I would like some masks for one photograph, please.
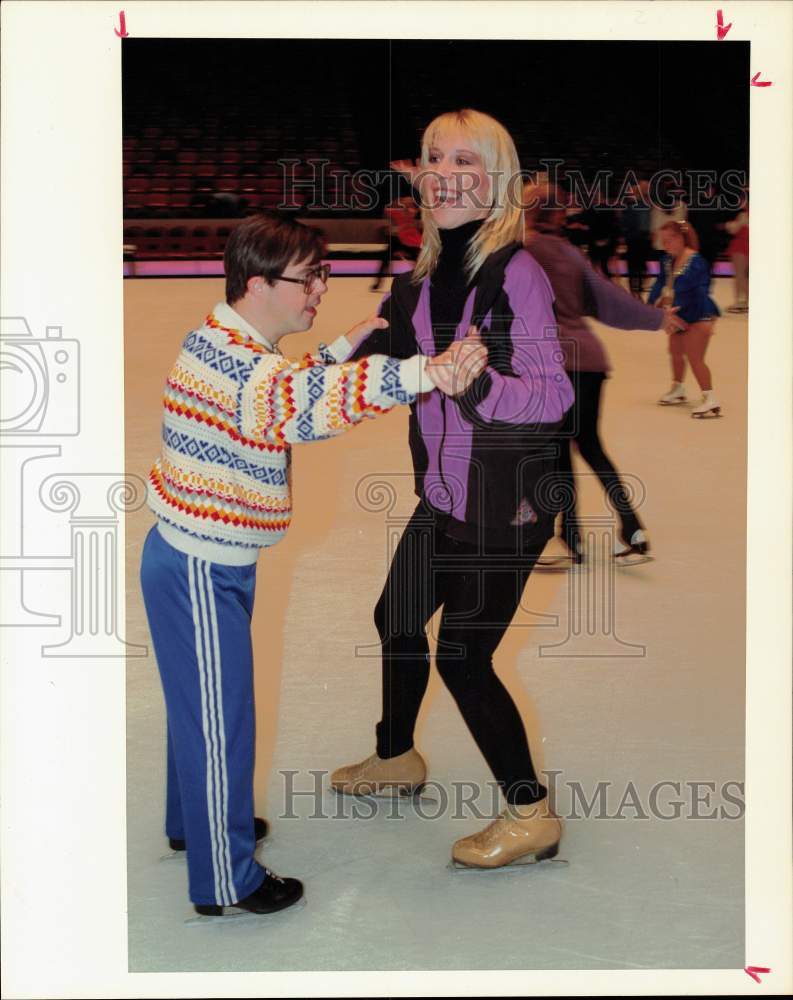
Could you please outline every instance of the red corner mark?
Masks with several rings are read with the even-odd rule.
[[[126,29],[125,18],[125,14],[123,10],[119,13],[120,21],[120,30],[114,27],[114,32],[119,38],[123,38],[128,37],[128,33]]]
[[[724,26],[722,10],[717,10],[717,38],[719,41],[723,40],[731,28],[732,26],[732,22]]]
[[[759,81],[760,71],[751,78],[751,85],[761,87],[767,87],[772,85],[772,81]]]
[[[747,966],[744,971],[759,984],[761,981],[759,973],[770,973],[771,969],[765,967]]]

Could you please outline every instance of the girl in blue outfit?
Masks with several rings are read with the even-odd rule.
[[[713,392],[711,373],[704,360],[707,347],[714,328],[714,320],[721,312],[709,295],[710,273],[707,261],[698,253],[699,243],[695,230],[685,222],[670,221],[661,228],[661,236],[664,253],[661,259],[659,274],[647,301],[660,307],[673,306],[679,308],[676,317],[687,324],[686,329],[679,333],[669,334],[669,346],[673,375],[672,389],[658,401],[662,405],[676,405],[687,401],[683,381],[687,359],[703,393],[702,401],[692,412],[693,417],[701,418],[721,415],[721,407]]]

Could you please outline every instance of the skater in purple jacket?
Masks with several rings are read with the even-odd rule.
[[[456,841],[451,852],[456,864],[490,869],[531,857],[537,860],[556,855],[562,826],[534,769],[524,726],[512,697],[493,670],[492,658],[512,619],[538,555],[553,532],[554,515],[546,493],[555,476],[558,432],[574,397],[559,348],[551,287],[542,269],[523,248],[520,169],[513,141],[502,125],[483,113],[466,110],[441,115],[425,129],[419,167],[402,165],[422,195],[423,241],[414,271],[396,278],[380,309],[390,326],[366,339],[355,356],[384,352],[394,357],[439,354],[474,330],[488,350],[488,366],[463,394],[447,399],[424,395],[411,406],[409,438],[419,503],[396,549],[374,617],[382,643],[383,707],[373,754],[361,762],[335,770],[330,783],[341,794],[412,794],[426,781],[426,764],[414,746],[414,726],[429,678],[430,658],[425,625],[442,606],[435,663],[506,800],[506,810],[481,832]]]

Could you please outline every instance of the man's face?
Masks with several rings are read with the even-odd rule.
[[[310,293],[305,291],[303,282],[318,266],[318,262],[307,259],[301,262],[291,262],[282,273],[283,277],[294,281],[274,279],[274,285],[264,287],[268,325],[277,332],[278,337],[309,330],[313,324],[321,298],[327,290],[327,285],[317,277],[312,281]]]

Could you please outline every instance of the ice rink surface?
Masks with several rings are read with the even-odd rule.
[[[741,968],[744,964],[744,838],[742,814],[744,754],[746,432],[747,318],[723,314],[707,355],[724,416],[707,422],[690,419],[700,393],[688,372],[689,405],[666,409],[655,402],[671,385],[665,334],[599,329],[616,370],[605,386],[600,428],[604,446],[624,476],[639,479],[647,493],[641,511],[656,561],[615,572],[599,550],[584,570],[532,575],[520,610],[496,655],[496,668],[523,713],[536,766],[548,772],[557,811],[567,820],[558,860],[488,873],[448,870],[451,842],[487,824],[456,805],[460,782],[487,784],[492,777],[434,669],[415,740],[431,767],[426,800],[355,804],[330,792],[325,772],[371,754],[380,707],[380,665],[372,611],[386,576],[390,539],[414,508],[405,408],[366,423],[339,439],[294,449],[294,522],[285,540],[259,558],[254,632],[257,721],[256,807],[273,828],[258,850],[263,865],[305,881],[306,903],[278,914],[195,924],[187,896],[186,863],[170,858],[163,833],[165,718],[154,655],[127,662],[129,971],[160,971]],[[224,295],[221,279],[126,280],[125,303],[127,472],[145,477],[158,449],[162,385],[184,337]],[[331,282],[312,332],[284,339],[283,352],[295,357],[346,330],[378,306],[367,279],[341,278]],[[138,583],[141,546],[153,519],[146,508],[126,517],[127,640],[151,646]],[[581,514],[607,515],[599,484],[580,478]],[[390,483],[396,498],[392,509],[378,509],[367,483]],[[731,279],[717,279],[714,296],[722,308],[732,300]],[[494,810],[490,791],[477,801],[482,813]]]

